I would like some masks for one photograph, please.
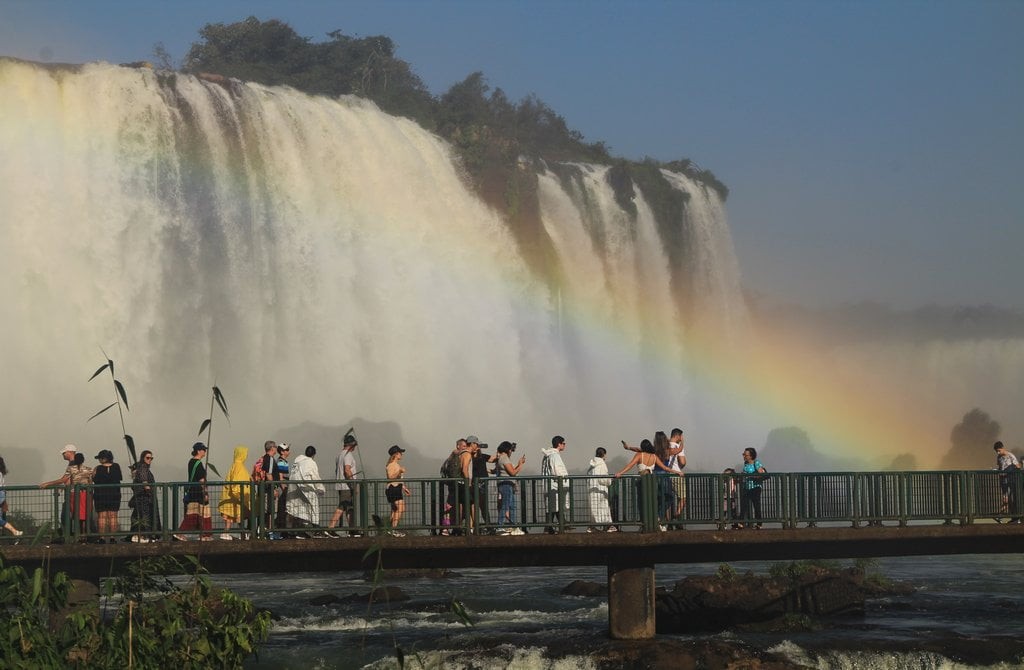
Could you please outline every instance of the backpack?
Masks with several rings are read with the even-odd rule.
[[[461,464],[461,456],[463,452],[457,451],[449,456],[442,465],[440,470],[440,474],[443,478],[450,479],[461,479],[463,476]]]
[[[271,478],[270,473],[263,469],[263,464],[266,456],[262,456],[254,463],[251,473],[251,481],[258,482],[266,481]]]

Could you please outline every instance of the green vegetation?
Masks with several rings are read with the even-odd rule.
[[[0,566],[0,662],[0,668],[88,668],[92,669],[153,668],[237,668],[266,640],[270,624],[269,612],[256,612],[250,602],[224,589],[216,588],[194,558],[183,564],[171,558],[136,563],[126,574],[107,581],[107,593],[96,602],[69,607],[73,584],[64,572],[48,576],[41,567],[29,574],[22,568]],[[185,584],[176,584],[162,574],[191,574]]]
[[[809,573],[826,571],[831,572],[840,570],[841,568],[838,562],[827,560],[808,560],[804,561],[797,561],[786,563],[773,563],[769,572],[770,576],[777,579],[787,578],[797,582],[800,578]]]

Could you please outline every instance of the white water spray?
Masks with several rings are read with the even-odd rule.
[[[687,419],[686,386],[673,377],[683,349],[650,353],[644,333],[676,329],[680,320],[670,294],[668,260],[643,197],[635,227],[627,227],[599,167],[586,166],[586,191],[597,207],[585,212],[549,175],[541,175],[541,217],[567,273],[559,310],[554,292],[530,275],[504,222],[464,186],[446,144],[408,120],[388,116],[361,99],[317,99],[290,90],[94,64],[64,71],[0,59],[0,244],[4,250],[1,347],[5,354],[5,444],[46,448],[73,440],[95,449],[119,439],[118,427],[84,419],[109,402],[107,389],[84,382],[103,359],[100,346],[115,360],[133,406],[127,424],[141,448],[184,454],[208,408],[210,385],[216,382],[229,398],[233,423],[221,426],[220,440],[254,445],[303,419],[335,426],[352,418],[397,422],[410,445],[441,458],[456,436],[476,431],[493,443],[506,438],[539,447],[555,432],[571,436],[581,463],[596,444],[634,438]],[[726,230],[703,219],[722,215],[715,209],[695,211],[710,246],[698,256],[712,274],[706,300],[739,309],[738,275]],[[586,239],[586,227],[601,226],[606,244],[600,255]]]

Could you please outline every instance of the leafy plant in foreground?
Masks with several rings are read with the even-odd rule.
[[[107,357],[106,363],[94,372],[88,381],[92,381],[105,370],[109,370],[113,385],[115,401],[91,416],[87,421],[88,422],[117,405],[124,439],[129,453],[130,464],[134,466],[137,461],[136,450],[134,440],[127,432],[124,419],[124,411],[129,410],[129,405],[125,389],[122,383],[115,377],[113,360]]]
[[[217,468],[209,463],[209,456],[211,449],[212,432],[214,411],[214,406],[219,407],[226,420],[230,421],[226,400],[216,383],[212,388],[212,392],[209,417],[201,423],[197,436],[202,436],[204,430],[207,434],[205,443],[207,447],[205,467],[209,468],[219,477],[221,476]]]

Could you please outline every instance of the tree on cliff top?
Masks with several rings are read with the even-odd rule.
[[[310,94],[332,96],[351,94],[371,99],[386,112],[411,117],[429,126],[435,100],[407,62],[395,57],[393,40],[385,36],[349,37],[337,30],[327,33],[329,41],[317,43],[299,35],[287,24],[278,20],[261,21],[253,16],[232,24],[208,24],[198,31],[204,41],[193,43],[183,62],[182,70],[188,73],[211,72],[238,79],[272,85],[289,85]]]

